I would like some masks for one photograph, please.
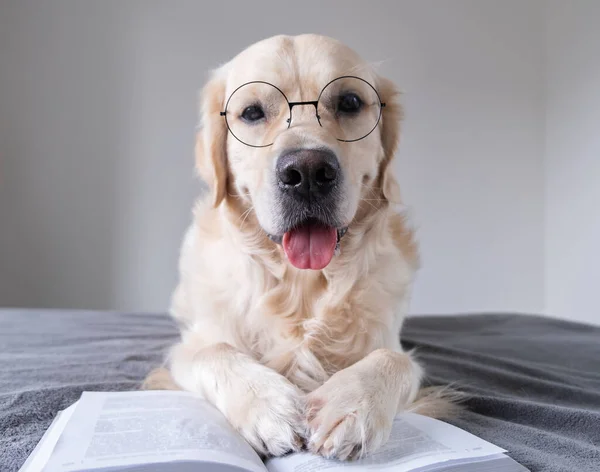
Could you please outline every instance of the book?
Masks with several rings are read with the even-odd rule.
[[[178,391],[141,391],[137,392],[84,392],[76,403],[59,413],[19,472],[95,472],[108,471],[147,472],[190,472],[195,471],[234,472],[333,472],[392,471],[431,472],[435,471],[522,472],[528,470],[508,457],[505,450],[447,423],[413,413],[405,413],[397,416],[388,442],[380,450],[365,458],[349,462],[328,459],[306,452],[299,452],[263,461],[247,442],[232,428],[224,416],[210,404],[194,394]]]

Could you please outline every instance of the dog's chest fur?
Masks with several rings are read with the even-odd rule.
[[[263,340],[252,345],[253,354],[266,365],[285,375],[302,388],[310,390],[321,384],[335,372],[350,365],[363,357],[374,348],[379,347],[374,337],[376,326],[372,314],[362,309],[349,294],[341,297],[335,297],[334,281],[325,279],[322,273],[293,271],[266,292],[256,309],[262,311],[266,321],[261,332],[254,331],[252,325],[247,328],[253,332],[256,340]]]
[[[281,256],[273,257],[272,249],[262,253],[257,247],[250,251],[247,244],[231,240],[222,233],[214,234],[215,225],[206,217],[201,224],[192,227],[182,248],[181,281],[173,299],[172,314],[187,326],[182,334],[195,331],[206,345],[222,342],[228,343],[284,375],[301,388],[309,392],[319,386],[334,373],[356,362],[373,350],[382,347],[399,350],[398,332],[406,309],[408,292],[413,272],[411,265],[397,245],[392,243],[390,237],[352,236],[352,229],[343,241],[342,251],[324,271],[301,271],[288,266]],[[220,257],[224,253],[231,257]]]
[[[249,309],[238,313],[242,329],[236,343],[244,346],[246,351],[266,365],[284,375],[301,388],[309,391],[319,386],[334,373],[360,360],[373,350],[382,347],[397,349],[399,345],[397,338],[403,313],[402,299],[406,294],[405,286],[398,277],[388,276],[399,271],[386,268],[388,263],[377,263],[375,273],[356,263],[366,256],[346,247],[346,251],[333,262],[330,269],[324,272],[302,271],[289,267],[282,276],[276,277],[270,273],[265,265],[254,261],[248,262],[247,273],[249,280],[263,280],[238,294],[245,299],[236,301],[237,306],[245,306]],[[351,266],[346,259],[351,258],[355,261]]]

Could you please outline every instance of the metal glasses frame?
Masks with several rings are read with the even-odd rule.
[[[351,140],[336,139],[341,142],[355,142],[363,139],[370,135],[377,127],[381,119],[383,109],[385,105],[376,89],[366,80],[355,76],[340,76],[327,83],[322,89],[316,101],[310,101],[290,102],[284,92],[278,87],[266,81],[251,81],[243,84],[236,88],[230,95],[225,105],[225,110],[220,112],[220,116],[224,117],[229,132],[240,142],[250,147],[261,148],[272,146],[273,143],[262,145],[253,145],[245,142],[235,135],[230,126],[227,117],[227,111],[230,100],[237,91],[246,85],[257,84],[265,84],[273,87],[280,92],[288,104],[289,108],[289,116],[286,121],[288,123],[287,130],[291,126],[292,116],[292,110],[294,106],[313,105],[315,108],[315,112],[318,123],[322,128],[321,118],[318,112],[318,106],[323,93],[328,86],[337,80],[346,79],[356,79],[361,81],[368,85],[374,92],[379,102],[379,113],[376,121],[372,129],[366,134],[360,138]]]

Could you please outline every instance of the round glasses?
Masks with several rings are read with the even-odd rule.
[[[320,126],[325,128],[338,140],[344,142],[353,142],[363,139],[373,132],[381,119],[382,109],[385,105],[374,87],[365,80],[355,76],[343,76],[330,81],[321,91],[316,101],[290,102],[281,89],[272,84],[262,81],[253,81],[242,85],[233,91],[220,115],[224,117],[230,133],[239,141],[251,147],[266,147],[272,145],[278,134],[291,127],[293,108],[299,106],[314,107],[316,118]]]

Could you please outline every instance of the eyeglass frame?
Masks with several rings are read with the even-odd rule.
[[[243,141],[234,134],[230,126],[227,117],[227,111],[230,100],[238,90],[245,86],[253,84],[265,84],[273,87],[280,92],[288,104],[289,108],[289,117],[286,121],[288,124],[286,129],[290,129],[292,118],[292,110],[294,106],[301,105],[313,105],[315,108],[316,117],[319,124],[322,128],[321,118],[318,112],[318,107],[322,94],[329,85],[338,80],[343,79],[357,79],[367,84],[375,93],[379,102],[379,112],[376,123],[370,131],[360,138],[351,140],[336,139],[341,142],[355,142],[366,138],[376,129],[382,117],[383,109],[387,104],[381,101],[381,97],[375,87],[366,80],[360,77],[347,75],[338,77],[330,81],[322,88],[316,101],[308,101],[290,102],[284,92],[278,87],[271,83],[264,81],[253,81],[247,82],[237,87],[230,95],[225,105],[225,110],[219,112],[225,119],[228,130],[236,140],[247,146],[257,148],[265,148],[273,145],[274,143],[263,145],[252,145]]]

